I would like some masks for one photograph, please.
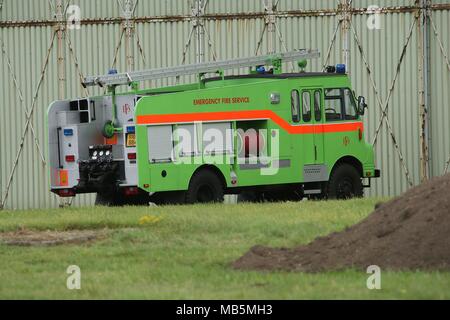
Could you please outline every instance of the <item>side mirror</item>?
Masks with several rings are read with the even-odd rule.
[[[363,116],[365,113],[365,109],[367,109],[367,105],[365,99],[365,97],[361,96],[359,96],[358,99],[358,110],[359,114]]]

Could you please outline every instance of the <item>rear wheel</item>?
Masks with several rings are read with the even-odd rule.
[[[333,199],[349,199],[363,196],[363,186],[361,177],[357,169],[353,166],[349,164],[344,163],[337,166],[333,171],[328,184],[327,193],[328,198]]]
[[[224,196],[224,188],[222,183],[220,179],[217,174],[210,170],[205,169],[198,172],[192,177],[190,182],[189,187],[186,193],[186,203],[204,203],[219,202],[223,202]]]
[[[118,204],[118,199],[116,198],[115,197],[113,193],[97,193],[95,201],[95,205],[98,206],[117,206]]]

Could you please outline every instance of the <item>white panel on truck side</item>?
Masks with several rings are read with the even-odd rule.
[[[148,156],[150,162],[168,162],[173,161],[173,148],[172,125],[160,125],[156,126],[148,126]]]
[[[199,147],[199,143],[197,135],[197,124],[182,124],[177,126],[176,134],[178,141],[179,155],[182,157],[187,157],[196,156],[200,154]]]
[[[233,137],[232,124],[229,122],[222,122],[220,123],[207,123],[203,124],[203,146],[205,155],[218,154],[233,154]]]

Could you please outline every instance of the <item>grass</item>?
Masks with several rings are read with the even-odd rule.
[[[354,270],[316,274],[278,272],[270,273],[236,271],[230,268],[230,263],[256,244],[290,247],[309,242],[318,236],[342,229],[361,220],[371,212],[376,199],[365,200],[263,204],[172,206],[167,207],[79,208],[27,211],[4,211],[0,213],[0,232],[13,231],[23,228],[34,230],[115,229],[110,237],[93,243],[64,245],[51,247],[19,247],[0,245],[0,298],[7,299],[235,299],[450,299],[450,273],[426,272],[382,272],[382,290],[369,290],[365,287],[368,274]],[[70,290],[66,289],[67,267],[74,264],[81,268],[81,290]],[[141,219],[146,215],[159,216],[162,220]]]

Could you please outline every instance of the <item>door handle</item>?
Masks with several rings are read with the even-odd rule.
[[[60,134],[62,129],[63,128],[59,127],[57,129],[57,143],[58,149],[57,147],[58,153],[58,160],[59,168],[62,169],[63,169],[63,167],[61,161],[61,153],[60,138]]]

